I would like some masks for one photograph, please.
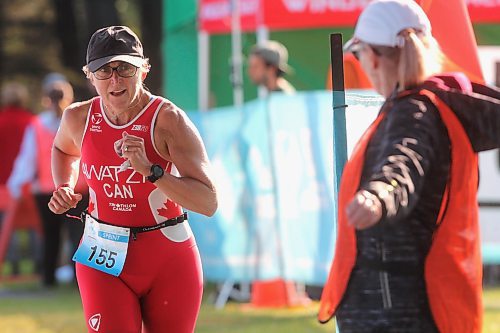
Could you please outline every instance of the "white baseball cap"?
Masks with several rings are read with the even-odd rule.
[[[353,38],[348,41],[344,46],[344,50],[348,51],[359,41],[374,45],[393,47],[402,47],[404,44],[404,38],[398,34],[403,30],[410,28],[427,35],[431,35],[431,27],[429,19],[421,7],[414,0],[374,0],[363,10],[357,22],[355,29]]]

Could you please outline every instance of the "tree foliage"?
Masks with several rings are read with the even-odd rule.
[[[12,0],[0,2],[0,83],[16,81],[26,84],[32,94],[32,109],[39,110],[40,92],[40,82],[46,74],[54,71],[64,73],[74,86],[77,100],[89,98],[93,93],[80,69],[85,63],[86,47],[92,33],[100,27],[122,24],[130,26],[140,36],[144,43],[145,53],[151,60],[154,68],[146,82],[153,93],[161,94],[161,12],[162,0],[39,0],[35,1]]]

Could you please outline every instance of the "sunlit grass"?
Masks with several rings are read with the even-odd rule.
[[[485,306],[483,332],[488,333],[500,333],[500,288],[487,288],[484,293],[484,308]]]

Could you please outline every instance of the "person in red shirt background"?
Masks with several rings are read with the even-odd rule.
[[[16,199],[22,196],[22,187],[26,184],[30,184],[41,220],[43,232],[42,269],[42,286],[47,287],[53,287],[57,285],[56,273],[58,269],[61,253],[61,246],[64,234],[67,231],[72,255],[78,244],[83,231],[82,225],[73,219],[69,219],[64,215],[57,215],[51,212],[47,205],[55,188],[53,183],[50,157],[53,141],[60,123],[63,111],[67,106],[73,102],[73,87],[61,73],[50,73],[42,80],[42,101],[43,111],[34,117],[24,133],[20,150],[7,183],[11,196]],[[72,260],[62,258],[63,269],[68,275],[64,280],[70,280],[71,275]],[[72,215],[78,215],[86,206],[87,195],[78,207],[69,212]],[[81,193],[87,194],[87,187],[82,179],[78,184],[78,188]]]
[[[24,85],[17,83],[9,83],[4,86],[1,93],[2,106],[0,110],[0,142],[2,149],[2,163],[0,163],[0,186],[5,186],[13,167],[14,162],[19,151],[24,133],[24,131],[33,118],[32,112],[27,108],[28,98],[28,93],[27,89]]]
[[[33,118],[33,114],[27,107],[29,100],[28,91],[26,87],[19,83],[13,82],[7,84],[2,88],[1,93],[0,122],[0,146],[2,150],[2,163],[0,163],[0,201],[0,225],[1,225],[4,213],[4,209],[7,207],[9,195],[7,194],[6,184],[13,168],[14,162],[18,154],[26,127],[30,124]],[[19,274],[19,255],[17,238],[15,236],[11,241],[11,245],[7,254],[7,260],[12,264],[12,274],[15,275]]]

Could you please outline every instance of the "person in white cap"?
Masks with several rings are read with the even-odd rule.
[[[89,206],[82,216],[86,226],[81,242],[73,258],[76,262],[76,271],[88,332],[139,332],[158,333],[165,332],[190,333],[194,331],[201,303],[203,284],[200,255],[183,207],[206,216],[214,215],[218,204],[216,190],[211,177],[211,167],[200,134],[184,112],[167,99],[150,94],[143,84],[150,69],[148,59],[144,57],[142,45],[136,34],[126,26],[113,26],[100,29],[92,35],[87,50],[87,62],[83,69],[99,96],[87,101],[73,104],[66,109],[52,149],[53,176],[56,187],[48,206],[55,214],[63,214],[82,198],[74,189],[79,163],[84,177],[89,187]]]
[[[339,193],[337,241],[334,260],[322,296],[318,318],[323,324],[335,316],[341,333],[385,332],[402,332],[481,333],[482,311],[481,301],[482,269],[478,223],[477,195],[478,177],[477,152],[500,147],[500,91],[471,81],[461,73],[439,74],[441,57],[438,46],[431,33],[431,25],[423,10],[413,0],[376,0],[371,2],[360,15],[353,37],[344,48],[356,55],[376,90],[386,98],[378,117],[361,138],[344,169]]]
[[[268,92],[283,92],[289,94],[296,92],[294,88],[284,77],[284,75],[289,73],[291,69],[288,64],[288,51],[284,45],[276,41],[267,41],[261,44],[253,46],[250,52],[247,71],[250,79],[254,84],[262,86],[266,88]]]

